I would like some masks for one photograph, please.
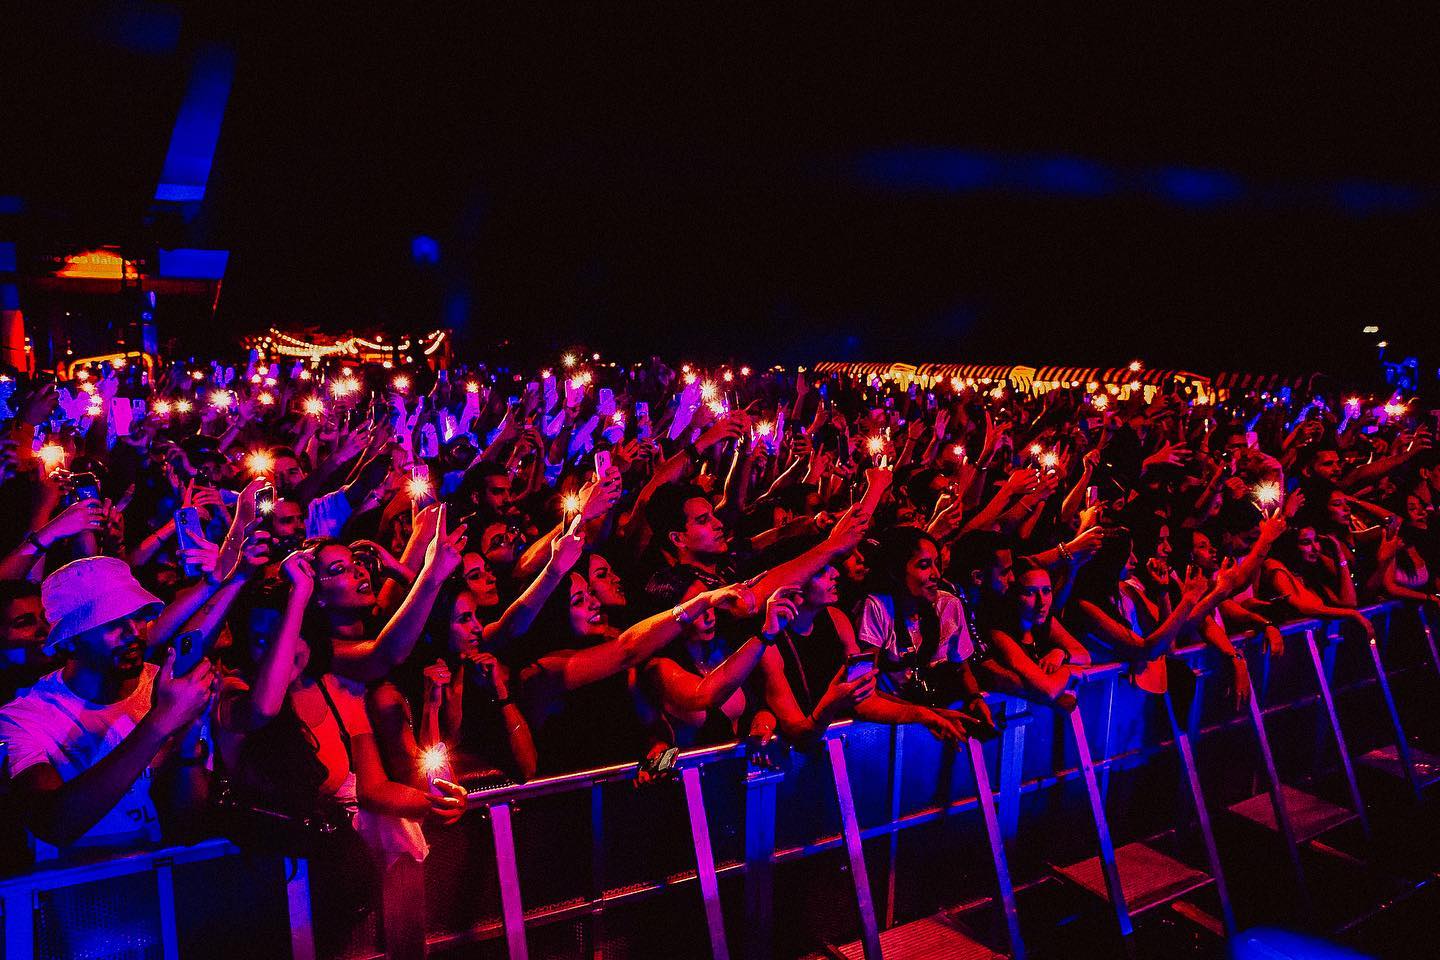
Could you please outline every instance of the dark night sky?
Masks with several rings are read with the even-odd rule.
[[[1429,23],[1241,22],[1211,10],[1184,20],[1174,9],[1065,24],[1039,9],[1003,25],[802,8],[697,13],[691,5],[625,12],[594,4],[520,14],[336,15],[185,14],[176,52],[142,55],[106,43],[103,27],[66,28],[40,7],[16,33],[46,69],[24,71],[5,128],[21,132],[5,192],[30,198],[29,216],[0,230],[23,236],[174,237],[233,250],[220,307],[226,332],[300,319],[336,328],[433,324],[449,302],[469,302],[468,338],[482,347],[504,337],[547,350],[575,337],[624,353],[654,348],[769,356],[1122,363],[1132,357],[1198,369],[1352,367],[1369,352],[1359,326],[1375,321],[1398,349],[1431,349],[1440,153],[1432,139],[1438,86]],[[235,39],[240,63],[203,214],[192,226],[141,226],[183,82],[184,50],[203,35]],[[1100,173],[1115,189],[1020,178],[957,192],[856,178],[857,156],[944,147],[1016,165],[1054,157]],[[1155,170],[1207,171],[1244,186],[1243,198],[1210,204],[1173,202],[1143,184]],[[1333,200],[1341,185],[1382,184],[1404,202],[1359,210]],[[420,232],[438,239],[443,259],[428,271],[410,264],[410,238]]]

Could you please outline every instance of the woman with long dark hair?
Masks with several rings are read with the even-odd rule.
[[[986,630],[992,656],[1012,675],[1019,679],[1019,687],[1005,692],[1070,709],[1077,703],[1072,689],[1079,670],[1090,663],[1090,654],[1052,614],[1053,587],[1049,570],[1022,557],[1016,564],[1015,577],[999,619]]]

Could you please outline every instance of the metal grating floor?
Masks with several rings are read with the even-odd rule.
[[[973,940],[942,916],[931,916],[880,932],[881,951],[886,960],[1001,960],[1005,956]],[[846,960],[864,960],[863,942],[857,940],[834,949]]]
[[[1281,790],[1296,836],[1295,841],[1303,843],[1356,818],[1354,811],[1282,783]],[[1278,829],[1270,794],[1265,792],[1228,807],[1231,812],[1273,831]]]
[[[1376,770],[1398,779],[1407,779],[1407,774],[1399,758],[1398,749],[1394,744],[1378,748],[1358,757],[1359,761]],[[1440,756],[1411,746],[1408,753],[1413,770],[1421,785],[1427,786],[1440,780]]]
[[[1116,849],[1116,861],[1123,893],[1130,913],[1134,915],[1163,904],[1211,882],[1209,875],[1137,841]],[[1108,900],[1108,892],[1099,856],[1068,866],[1055,868],[1058,874],[1099,898]]]

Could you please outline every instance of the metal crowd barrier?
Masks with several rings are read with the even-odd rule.
[[[633,763],[471,793],[471,814],[453,832],[435,836],[425,869],[396,869],[386,875],[385,913],[369,943],[363,936],[342,952],[347,957],[410,957],[486,941],[500,942],[511,960],[527,960],[538,940],[548,938],[538,954],[573,955],[597,951],[614,919],[656,897],[686,898],[698,921],[692,951],[721,959],[771,957],[777,936],[775,874],[810,858],[840,855],[848,881],[842,910],[831,880],[818,912],[832,911],[816,935],[841,956],[879,960],[892,945],[901,952],[908,931],[951,945],[955,954],[986,949],[944,914],[896,924],[901,835],[930,824],[941,831],[961,814],[978,816],[989,865],[978,902],[992,907],[995,953],[1025,957],[1008,849],[1020,833],[1023,808],[1056,791],[1084,789],[1089,858],[1052,867],[1052,874],[1108,903],[1120,939],[1132,936],[1135,916],[1212,885],[1222,914],[1209,924],[1217,935],[1234,933],[1235,916],[1212,823],[1214,792],[1236,791],[1198,763],[1197,747],[1207,738],[1247,725],[1254,737],[1256,790],[1225,808],[1279,835],[1304,905],[1309,903],[1300,850],[1341,824],[1357,821],[1367,837],[1370,827],[1355,769],[1356,760],[1401,778],[1416,796],[1440,773],[1440,759],[1419,752],[1408,739],[1391,684],[1395,619],[1416,616],[1424,669],[1440,676],[1440,652],[1423,610],[1391,602],[1366,609],[1377,624],[1377,643],[1365,645],[1369,674],[1336,684],[1337,654],[1346,639],[1335,623],[1307,620],[1284,625],[1281,633],[1304,644],[1281,668],[1251,635],[1234,638],[1251,663],[1255,692],[1243,713],[1226,712],[1204,695],[1214,655],[1199,646],[1173,651],[1171,693],[1152,699],[1122,682],[1123,666],[1102,664],[1084,672],[1077,710],[1065,713],[1012,697],[992,696],[992,708],[1006,720],[1000,737],[944,749],[925,732],[855,723],[835,724],[818,750],[793,755],[790,770],[750,768],[740,744],[694,750],[678,758],[679,784],[632,791]],[[130,954],[75,947],[44,920],[48,896],[125,877],[119,912],[130,908],[145,877],[155,917],[132,955],[177,958],[185,941],[176,906],[175,869],[237,854],[228,842],[215,840],[75,866],[42,870],[0,881],[5,957]],[[1107,811],[1116,771],[1141,769],[1160,753],[1173,753],[1180,769],[1177,789],[1204,850],[1203,865],[1194,867],[1140,840],[1116,847]],[[1287,783],[1269,733],[1275,716],[1314,707],[1318,717],[1315,742],[1334,758],[1349,803],[1335,804]],[[1347,742],[1336,694],[1362,688],[1378,688],[1393,741],[1357,757]],[[313,960],[315,949],[306,864],[289,860],[272,893],[282,905],[292,957]],[[1154,703],[1164,703],[1158,737],[1142,720]],[[686,842],[672,847],[655,836],[668,820]],[[884,849],[884,876],[870,876],[875,847]],[[546,932],[562,928],[574,936],[557,940]],[[727,932],[744,932],[737,950]]]

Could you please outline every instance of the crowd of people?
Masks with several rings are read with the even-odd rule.
[[[1086,384],[1030,396],[1001,383],[956,380],[926,384],[721,366],[614,365],[571,356],[534,376],[473,365],[437,370],[260,357],[247,365],[89,366],[60,381],[7,372],[0,471],[0,719],[7,823],[25,831],[7,846],[12,869],[68,851],[224,834],[242,843],[347,862],[424,855],[465,812],[467,790],[637,760],[641,784],[669,777],[677,750],[744,739],[761,763],[775,745],[809,748],[839,719],[922,726],[942,742],[992,736],[1003,723],[984,696],[995,691],[1073,710],[1079,674],[1091,663],[1122,662],[1129,681],[1154,694],[1167,689],[1167,652],[1197,642],[1212,647],[1237,709],[1251,693],[1247,658],[1230,637],[1253,631],[1279,652],[1284,620],[1327,616],[1373,632],[1360,607],[1380,597],[1432,603],[1439,569],[1440,460],[1421,412],[1394,397],[1215,395],[1193,388]]]

